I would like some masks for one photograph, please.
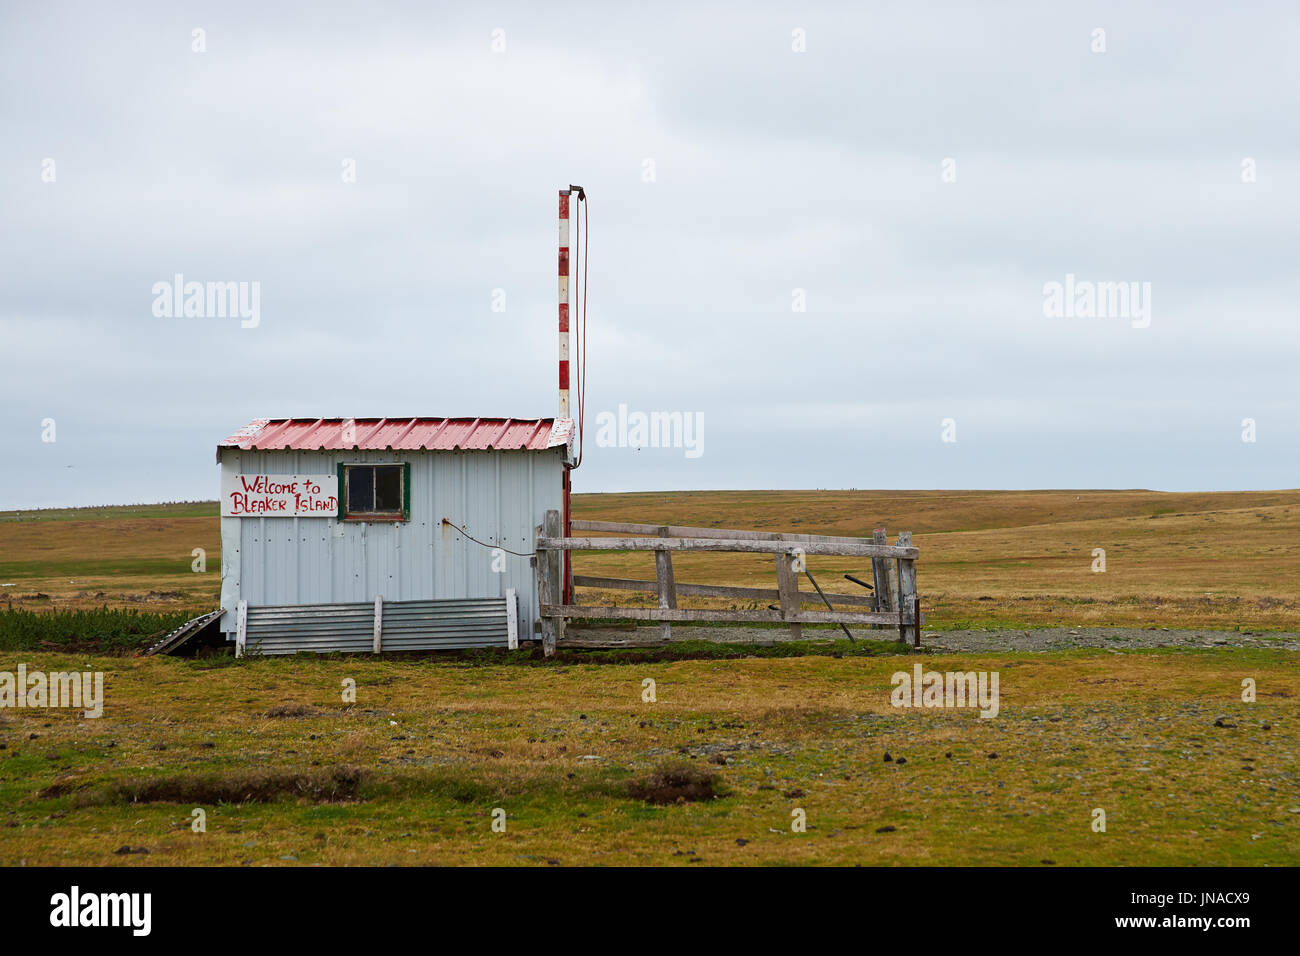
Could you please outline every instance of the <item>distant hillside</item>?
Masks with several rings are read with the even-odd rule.
[[[866,536],[876,527],[912,531],[920,551],[918,589],[932,630],[972,626],[1033,627],[1065,625],[1294,630],[1300,620],[1300,491],[1169,493],[1149,491],[895,491],[887,490],[757,491],[576,494],[572,502],[575,518]],[[0,513],[0,600],[34,610],[105,605],[165,611],[217,606],[221,561],[218,504],[208,501]],[[775,587],[772,561],[764,556],[704,553],[676,555],[673,566],[680,583]],[[576,554],[573,565],[578,574],[654,580],[654,560],[647,552]],[[858,559],[813,558],[808,566],[821,583],[845,586],[843,575],[869,573]],[[1105,551],[1105,572],[1094,571],[1098,549]],[[601,595],[627,602],[632,594]],[[203,571],[194,570],[201,549]]]
[[[102,519],[214,517],[219,515],[217,500],[205,501],[126,505],[109,505],[69,508],[16,510],[0,511],[0,521],[56,521]]]

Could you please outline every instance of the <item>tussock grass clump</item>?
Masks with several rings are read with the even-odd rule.
[[[330,768],[252,769],[227,772],[177,773],[160,776],[132,776],[94,785],[74,780],[59,781],[39,792],[40,799],[55,799],[71,795],[72,807],[81,808],[139,803],[214,804],[272,803],[282,799],[319,804],[398,799],[413,797],[470,804],[501,800],[505,791],[501,782],[481,779],[451,770],[391,772],[341,765]]]
[[[683,762],[676,762],[662,765],[644,776],[628,781],[627,790],[629,796],[651,804],[665,805],[717,799],[721,794],[721,780],[716,772]]]
[[[266,717],[277,718],[289,718],[318,716],[323,712],[309,705],[299,704],[284,704],[273,707],[266,712]]]
[[[320,803],[342,802],[357,799],[366,775],[360,768],[339,765],[333,768],[298,772],[251,770],[226,773],[184,774],[120,781],[73,796],[73,806],[82,807],[136,803],[233,803],[267,803],[289,797]],[[67,791],[55,792],[57,785],[44,791],[41,796],[56,797]]]

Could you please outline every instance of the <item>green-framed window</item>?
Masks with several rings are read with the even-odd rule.
[[[365,521],[408,521],[410,517],[410,463],[342,463],[338,465],[340,497],[338,517],[342,520]]]

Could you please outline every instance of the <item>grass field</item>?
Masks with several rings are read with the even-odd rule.
[[[921,551],[917,579],[931,629],[1069,625],[1295,629],[1300,618],[1300,491],[1174,494],[1145,491],[955,492],[753,491],[574,495],[574,517],[869,536],[873,527],[913,531]],[[214,606],[219,591],[220,547],[216,503],[153,506],[0,514],[0,593],[20,607],[143,607],[160,610]],[[771,561],[756,555],[680,554],[674,560],[679,581],[775,587]],[[653,557],[646,553],[578,554],[574,563],[576,573],[653,579]],[[827,589],[855,589],[839,575],[865,572],[853,559],[811,558],[808,566]],[[1092,572],[1094,548],[1106,550],[1106,573]],[[206,551],[206,572],[193,572],[195,547]]]
[[[0,708],[0,865],[23,864],[681,864],[1292,865],[1300,856],[1300,659],[1282,648],[1234,647],[912,655],[885,641],[821,642],[712,651],[564,651],[549,662],[526,650],[400,660],[356,657],[158,659],[126,656],[140,630],[215,603],[220,563],[215,505],[194,504],[0,516],[0,581],[12,607],[75,630],[62,642],[33,641],[34,617],[12,615],[13,640],[0,655],[0,670],[104,672],[104,716],[90,720],[73,711]],[[1083,492],[758,492],[577,496],[577,517],[864,535],[876,526],[915,531],[929,628],[1086,625],[1300,630],[1300,492],[1169,495],[1161,493]],[[990,720],[967,708],[906,709],[890,706],[891,676],[920,662],[926,669],[992,671],[1000,676],[1000,713]],[[770,561],[731,555],[678,555],[678,580],[771,586]],[[578,573],[652,578],[648,554],[579,556]],[[824,586],[862,566],[810,559]],[[191,571],[194,547],[206,550],[207,572]],[[1096,547],[1106,549],[1106,573],[1091,572]],[[116,635],[112,642],[78,643],[99,629]],[[1256,681],[1258,700],[1242,701],[1244,679]],[[206,813],[206,833],[191,830],[194,809]],[[642,700],[644,680],[656,682],[656,701]],[[95,617],[60,613],[108,606]]]
[[[1099,651],[966,657],[834,656],[631,664],[463,663],[329,658],[210,660],[32,655],[28,668],[104,670],[105,714],[96,721],[65,712],[0,711],[0,864],[697,864],[1293,864],[1300,855],[1299,663],[1293,653],[1239,650],[1128,653]],[[1001,712],[992,720],[968,710],[903,710],[890,707],[891,674],[919,660],[932,669],[969,668],[1001,672]],[[716,777],[717,798],[658,806],[629,795],[628,784],[673,760]],[[1244,677],[1258,681],[1258,702],[1240,702]],[[195,807],[206,811],[206,834],[190,829]],[[340,700],[343,679],[356,681],[355,704]],[[656,703],[641,700],[645,678],[657,681]],[[791,831],[795,810],[806,813],[807,832]],[[490,826],[497,807],[506,814],[504,834]],[[1092,829],[1097,808],[1106,813],[1106,832]]]

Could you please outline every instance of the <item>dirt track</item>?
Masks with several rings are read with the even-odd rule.
[[[922,647],[938,651],[976,652],[983,651],[1054,651],[1074,648],[1243,647],[1275,647],[1300,652],[1300,632],[1247,632],[1200,630],[1174,630],[1143,628],[1053,628],[1018,630],[960,630],[923,633]],[[683,627],[673,627],[673,640],[708,640],[720,642],[769,644],[788,639],[784,632],[772,629],[750,628]],[[653,626],[633,629],[572,628],[565,636],[575,643],[599,643],[608,646],[643,646],[658,643],[659,631]],[[842,631],[820,630],[804,631],[805,640],[828,640],[842,637]],[[853,636],[870,640],[890,639],[887,632],[855,629]]]

